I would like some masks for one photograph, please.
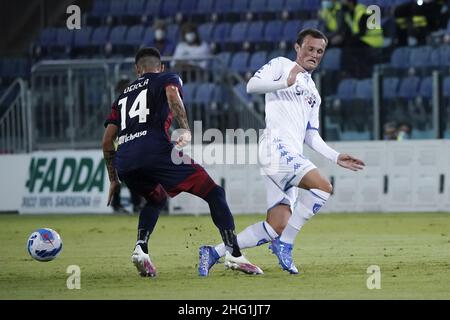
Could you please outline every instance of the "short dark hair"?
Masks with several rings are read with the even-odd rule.
[[[141,59],[147,57],[152,58],[157,61],[153,61],[155,62],[158,62],[159,65],[161,62],[161,55],[158,49],[154,47],[147,47],[143,48],[140,48],[135,57],[135,64],[137,65],[139,64]]]
[[[314,28],[308,28],[302,30],[298,33],[296,43],[301,46],[303,42],[305,37],[309,35],[310,36],[317,39],[324,39],[326,44],[328,44],[328,38],[325,36],[326,35],[319,30]]]
[[[115,88],[116,93],[121,94],[125,89],[130,83],[130,79],[126,78],[123,78],[119,80],[116,85]]]

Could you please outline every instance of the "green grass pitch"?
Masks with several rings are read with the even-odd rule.
[[[223,263],[214,266],[209,277],[201,278],[197,276],[198,247],[203,244],[215,244],[221,239],[209,216],[161,216],[149,245],[151,255],[159,273],[155,279],[139,277],[129,258],[135,241],[137,216],[50,215],[36,216],[0,215],[0,299],[162,299],[166,300],[203,299],[398,299],[450,299],[450,213],[401,213],[393,214],[365,213],[361,214],[322,214],[315,217],[304,227],[297,239],[293,256],[301,274],[294,277],[281,270],[274,255],[270,254],[267,245],[245,250],[247,257],[262,268],[266,274],[259,276],[251,276],[224,269]],[[50,262],[38,262],[31,259],[26,249],[26,241],[31,232],[40,227],[49,227],[59,231],[64,245],[61,255],[55,260]],[[65,284],[69,276],[66,272],[68,265],[78,265],[81,270],[81,289],[69,290]],[[371,265],[379,265],[381,273],[381,289],[368,289],[366,285],[368,277],[367,268]],[[253,223],[262,219],[263,215],[236,215],[235,219],[238,231]]]

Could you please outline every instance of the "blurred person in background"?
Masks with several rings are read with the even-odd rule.
[[[364,78],[371,76],[372,68],[373,65],[380,62],[381,55],[379,49],[383,48],[384,40],[381,25],[376,28],[369,28],[368,23],[370,16],[367,12],[367,7],[356,0],[342,0],[342,9],[344,17],[344,45],[345,49],[343,56],[344,69],[347,69],[352,76]],[[363,61],[360,59],[364,57]]]
[[[408,140],[411,138],[411,133],[412,129],[410,124],[405,122],[404,123],[400,123],[397,128],[397,141]]]
[[[329,46],[342,46],[344,39],[344,25],[343,27],[344,20],[342,6],[340,2],[336,0],[323,0],[321,3],[321,8],[318,13],[319,19],[323,22],[325,29],[325,34],[329,40]]]
[[[167,27],[165,22],[161,20],[156,20],[153,27],[154,31],[154,39],[153,44],[152,46],[158,49],[162,56],[168,56],[172,55],[175,46],[173,42],[173,39],[169,39],[168,36],[167,31]],[[151,44],[146,44],[149,45]]]
[[[409,38],[415,40],[417,45],[426,45],[427,36],[433,31],[446,28],[449,16],[447,0],[419,0],[417,1],[410,1],[399,5],[394,8],[394,14],[396,26],[396,33],[397,37],[396,42],[396,46],[405,46],[409,45]]]
[[[386,140],[396,140],[397,138],[397,126],[395,122],[391,121],[390,122],[386,122],[383,127],[383,139]]]
[[[207,69],[208,61],[206,60],[201,60],[189,61],[188,58],[198,58],[207,57],[211,54],[210,49],[208,44],[201,39],[196,25],[191,23],[187,23],[182,26],[181,33],[181,40],[176,46],[173,56],[175,60],[171,62],[171,67],[187,67],[199,67],[203,69]],[[178,61],[175,59],[183,59]]]

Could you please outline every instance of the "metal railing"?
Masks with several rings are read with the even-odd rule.
[[[0,98],[0,153],[4,154],[15,153],[26,153],[31,151],[33,147],[32,142],[32,125],[28,91],[25,81],[19,78],[14,81]]]
[[[82,148],[99,147],[103,131],[102,124],[110,110],[114,95],[113,91],[112,74],[110,67],[104,60],[74,60],[72,61],[43,61],[33,66],[31,76],[31,93],[32,99],[31,104],[35,145],[35,149]]]

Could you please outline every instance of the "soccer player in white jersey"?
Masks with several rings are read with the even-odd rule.
[[[292,259],[292,251],[295,238],[305,223],[317,213],[330,197],[332,186],[328,180],[322,176],[316,166],[303,155],[303,142],[332,162],[354,171],[361,170],[365,164],[361,160],[344,153],[339,153],[327,145],[319,134],[319,108],[321,99],[311,76],[312,72],[318,67],[325,52],[328,40],[324,34],[316,29],[304,29],[298,33],[295,48],[297,54],[295,62],[283,57],[274,58],[255,73],[247,85],[247,92],[265,94],[266,129],[260,139],[259,150],[260,161],[264,176],[267,194],[267,218],[248,227],[237,236],[240,248],[254,247],[265,243],[272,242],[269,247],[277,257],[282,268],[292,274],[299,273]],[[200,248],[199,272],[206,273],[225,253],[225,246],[221,244],[215,247],[205,246]],[[240,271],[238,265],[226,266]],[[299,193],[297,187],[306,190]]]

